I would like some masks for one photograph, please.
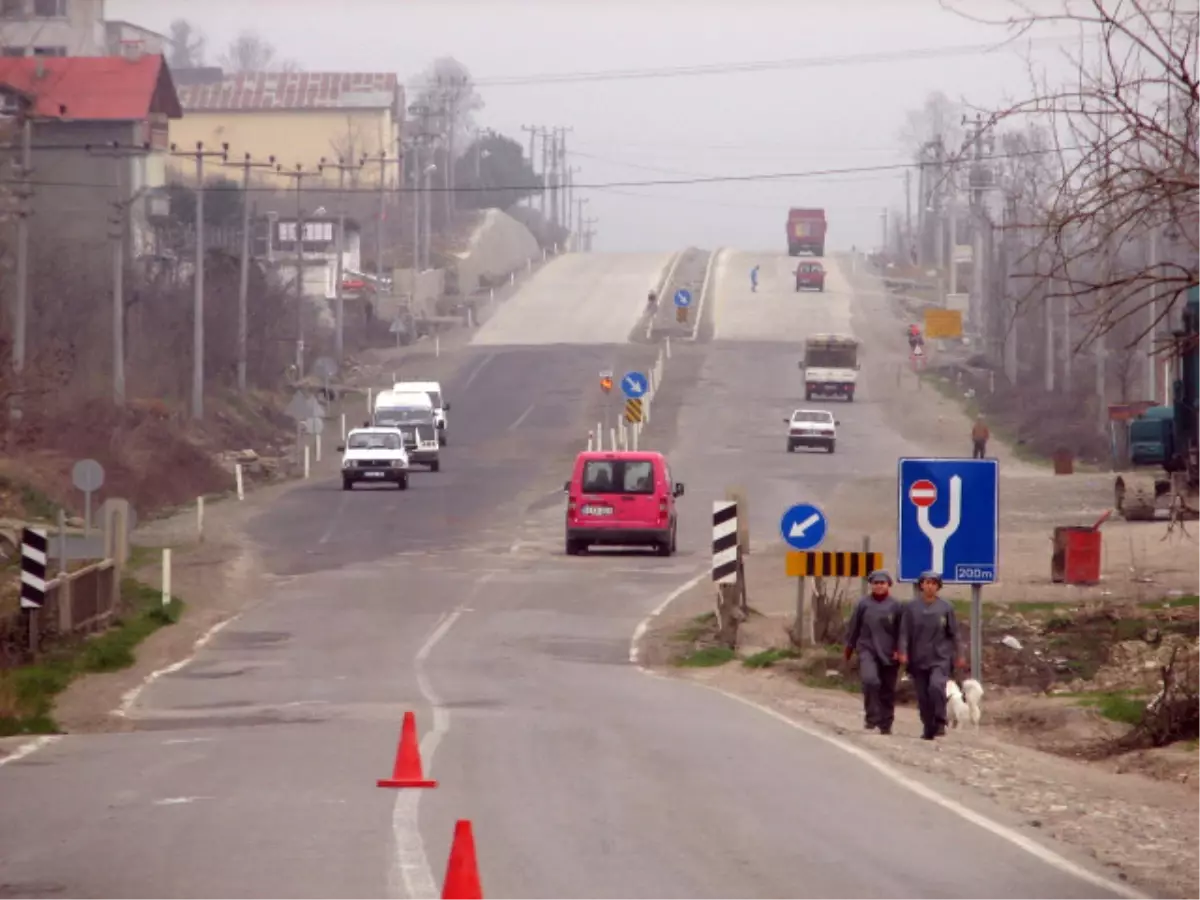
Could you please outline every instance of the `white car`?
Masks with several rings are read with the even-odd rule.
[[[371,427],[350,430],[344,445],[339,445],[338,451],[343,453],[342,468],[343,490],[351,490],[357,482],[370,482],[395,483],[400,490],[408,489],[409,467],[409,457],[404,448],[404,438],[401,429],[386,427]]]
[[[831,453],[835,452],[836,438],[836,426],[841,423],[827,410],[796,409],[790,417],[782,419],[789,427],[787,439],[787,452],[792,453],[799,447],[820,447]]]

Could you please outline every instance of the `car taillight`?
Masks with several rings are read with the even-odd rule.
[[[661,498],[659,504],[659,514],[660,518],[666,516],[668,512],[668,502],[666,498]]]
[[[571,496],[568,501],[567,513],[571,518],[577,515],[577,499]]]

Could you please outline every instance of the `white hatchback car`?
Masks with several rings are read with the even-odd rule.
[[[356,482],[391,482],[402,490],[408,489],[409,467],[409,457],[405,450],[403,433],[398,428],[382,427],[352,429],[347,436],[345,444],[338,447],[339,452],[343,452],[342,471],[343,490],[351,490]]]
[[[794,452],[797,447],[820,447],[831,453],[835,452],[836,438],[836,426],[841,423],[827,410],[799,409],[794,411],[790,418],[783,418],[784,423],[788,424],[787,449],[789,453]]]

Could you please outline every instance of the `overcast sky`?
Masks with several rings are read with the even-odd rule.
[[[966,52],[757,71],[559,84],[486,85],[493,78],[901,53],[987,44],[1005,39],[1004,29],[969,22],[932,0],[575,0],[204,0],[107,0],[106,17],[124,19],[165,33],[172,18],[187,17],[207,35],[210,63],[241,29],[255,29],[308,71],[392,71],[407,81],[437,56],[453,55],[471,69],[486,105],[476,121],[527,143],[521,125],[571,126],[568,144],[580,182],[590,184],[713,176],[795,173],[890,165],[906,161],[899,139],[906,113],[936,89],[984,107],[1029,94],[1028,61],[1066,73],[1061,49],[1040,43],[990,54]],[[758,181],[587,189],[586,214],[598,218],[596,250],[665,251],[687,246],[781,250],[788,206],[823,206],[827,211],[831,249],[879,244],[883,206],[903,206],[903,174],[897,170]],[[970,0],[970,9],[1003,18],[1015,8],[1002,0]],[[1032,5],[1057,7],[1057,0],[1033,0]]]

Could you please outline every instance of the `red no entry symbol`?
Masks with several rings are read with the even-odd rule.
[[[937,490],[935,485],[929,480],[922,479],[915,482],[910,486],[909,493],[909,498],[917,507],[929,507],[934,503],[937,497]]]

